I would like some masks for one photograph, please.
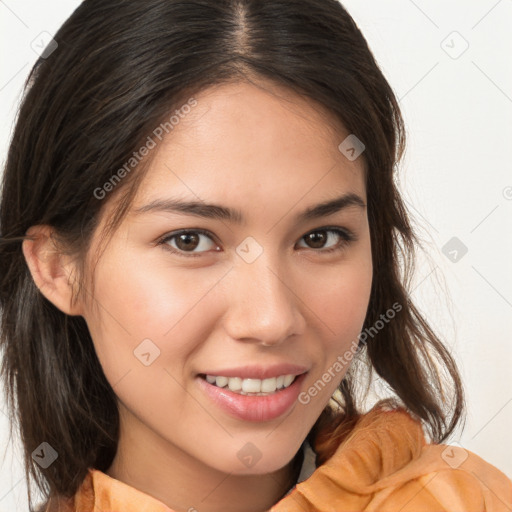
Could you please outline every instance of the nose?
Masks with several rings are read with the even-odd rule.
[[[242,260],[236,262],[235,266],[230,273],[228,309],[225,319],[225,328],[232,339],[257,342],[266,346],[278,345],[293,335],[299,335],[303,333],[306,322],[301,311],[304,304],[294,286],[294,280],[290,271],[283,269],[284,265],[278,265],[275,258],[269,256],[265,250],[254,262],[248,263]]]

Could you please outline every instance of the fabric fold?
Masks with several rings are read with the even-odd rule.
[[[512,508],[512,482],[505,474],[470,451],[457,447],[446,445],[427,444],[420,422],[415,420],[405,409],[386,410],[377,406],[361,417],[351,432],[341,440],[334,453],[324,464],[320,465],[308,479],[296,485],[292,492],[271,508],[269,512],[432,512],[436,511],[453,512],[510,512]],[[314,443],[314,450],[320,458],[325,450],[331,449],[335,431]]]

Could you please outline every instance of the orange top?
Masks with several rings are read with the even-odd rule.
[[[376,406],[371,411],[363,415],[349,434],[337,439],[332,436],[317,436],[313,448],[320,460],[328,459],[314,470],[311,475],[294,486],[269,512],[441,512],[512,512],[512,482],[505,474],[472,452],[456,446],[427,444],[420,424],[403,409],[390,411]],[[87,476],[73,498],[61,501],[55,510],[63,512],[175,512],[153,497],[107,475],[99,470],[89,469]]]

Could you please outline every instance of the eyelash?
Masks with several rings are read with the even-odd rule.
[[[337,227],[325,226],[327,227],[318,228],[308,232],[300,238],[302,239],[312,233],[321,232],[334,233],[340,236],[342,240],[338,245],[327,249],[317,249],[310,248],[311,250],[325,254],[329,254],[343,250],[347,245],[354,241],[357,241],[357,237],[350,231],[346,229],[341,229]],[[206,251],[195,253],[178,250],[168,245],[167,242],[183,234],[201,234],[206,236],[215,242],[213,235],[208,231],[201,229],[185,229],[169,234],[167,234],[156,242],[157,246],[161,245],[166,250],[178,255],[186,258],[191,257],[197,257],[203,255]]]

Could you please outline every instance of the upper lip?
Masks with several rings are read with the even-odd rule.
[[[309,370],[305,367],[300,365],[285,363],[270,365],[257,365],[234,367],[216,370],[206,371],[201,374],[208,375],[232,377],[239,377],[243,379],[250,378],[263,380],[268,378],[277,377],[283,375],[299,375]]]

